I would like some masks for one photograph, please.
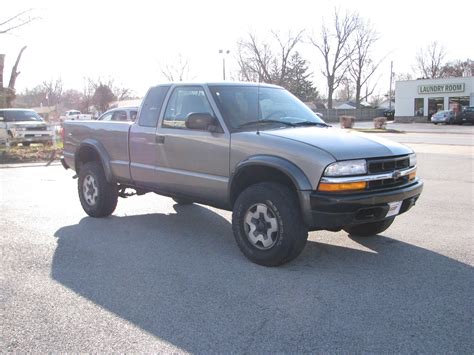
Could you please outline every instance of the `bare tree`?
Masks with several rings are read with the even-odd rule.
[[[51,106],[57,105],[61,102],[63,93],[63,83],[61,78],[58,78],[58,79],[46,81],[43,81],[42,86],[45,93],[45,97],[46,105]]]
[[[416,56],[416,68],[419,73],[425,78],[438,78],[442,77],[442,70],[444,57],[446,56],[446,51],[445,47],[438,42],[434,41],[425,48],[420,48]]]
[[[12,31],[28,24],[35,20],[39,19],[39,17],[33,16],[34,9],[27,9],[10,17],[5,20],[0,20],[0,35],[8,33]]]
[[[320,35],[316,37],[314,34],[309,41],[315,46],[322,57],[324,62],[322,73],[326,78],[328,90],[328,108],[332,108],[333,95],[335,91],[341,83],[341,81],[345,76],[348,69],[348,63],[353,54],[355,48],[351,42],[354,33],[360,24],[359,15],[356,13],[346,13],[341,16],[335,8],[333,19],[333,28],[329,28],[323,23]]]
[[[162,74],[168,81],[173,82],[188,80],[189,78],[189,61],[186,57],[185,59],[180,53],[174,62],[175,63],[162,65],[160,66],[160,70]]]
[[[21,48],[21,49],[13,66],[8,87],[4,87],[4,81],[3,74],[4,70],[5,54],[0,54],[0,107],[10,107],[15,97],[15,88],[16,80],[20,73],[18,70],[19,63],[26,46]],[[4,35],[10,33],[10,32],[28,24],[37,19],[38,17],[32,16],[33,9],[28,9],[5,19],[0,20],[0,35]]]
[[[242,39],[238,42],[237,55],[237,59],[239,66],[241,80],[263,82],[286,86],[292,73],[291,66],[291,58],[295,51],[297,45],[302,42],[303,34],[303,30],[294,33],[291,31],[284,35],[276,31],[271,32],[271,41],[264,40],[260,41],[255,34],[249,32],[247,38]]]
[[[464,61],[460,60],[457,60],[453,62],[446,63],[443,67],[441,77],[455,77],[470,76],[474,75],[474,60],[468,59]]]
[[[20,73],[18,70],[18,66],[22,55],[27,46],[21,48],[14,65],[12,69],[9,82],[8,87],[3,87],[3,79],[4,61],[5,55],[0,55],[0,107],[4,106],[10,108],[12,103],[15,98],[15,88],[16,80]]]
[[[383,59],[376,62],[371,58],[372,54],[372,50],[379,37],[377,33],[370,23],[362,20],[360,20],[358,25],[355,30],[354,35],[354,49],[353,54],[349,61],[348,73],[354,81],[355,93],[355,98],[356,108],[360,108],[360,103],[368,98],[374,92],[376,85],[369,86],[369,79],[374,75],[383,60]],[[365,86],[365,93],[361,92]]]
[[[336,99],[342,101],[350,101],[354,99],[355,88],[353,82],[346,76],[341,79],[340,83],[339,88],[335,93]]]

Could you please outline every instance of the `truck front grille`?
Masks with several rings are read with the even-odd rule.
[[[45,126],[37,126],[35,127],[27,127],[26,130],[29,131],[44,131],[48,128]]]
[[[368,174],[374,174],[393,171],[398,170],[405,169],[409,167],[409,159],[408,155],[403,157],[391,158],[379,159],[369,160],[367,161],[368,165]]]

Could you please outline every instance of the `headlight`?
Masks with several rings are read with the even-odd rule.
[[[341,176],[356,175],[367,174],[367,165],[366,160],[360,159],[362,160],[356,160],[336,162],[331,164],[325,169],[324,176]]]
[[[414,153],[409,155],[409,166],[412,167],[416,166],[417,165],[417,161],[416,154]]]

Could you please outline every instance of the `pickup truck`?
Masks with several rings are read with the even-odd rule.
[[[247,258],[260,265],[275,266],[290,261],[300,254],[306,243],[309,230],[344,231],[355,237],[369,237],[385,231],[397,216],[409,210],[419,198],[423,184],[416,174],[416,156],[410,148],[385,139],[330,127],[304,104],[283,88],[267,84],[235,83],[219,83],[158,85],[149,89],[134,122],[68,121],[64,124],[65,132],[63,167],[76,170],[79,198],[84,211],[92,217],[104,217],[113,213],[119,197],[152,192],[173,198],[177,204],[200,203],[232,211],[233,234],[240,249]]]
[[[60,116],[60,118],[62,121],[67,120],[89,120],[93,119],[93,116],[90,114],[82,114],[80,111],[76,110],[67,110],[64,115]]]

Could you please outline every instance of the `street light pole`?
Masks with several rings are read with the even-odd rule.
[[[391,61],[390,78],[389,95],[389,109],[391,112],[392,108],[392,87],[393,69],[393,61]]]
[[[219,53],[223,55],[223,80],[225,81],[226,72],[225,67],[225,56],[230,53],[230,50],[225,50],[225,51],[221,49],[219,49]]]

